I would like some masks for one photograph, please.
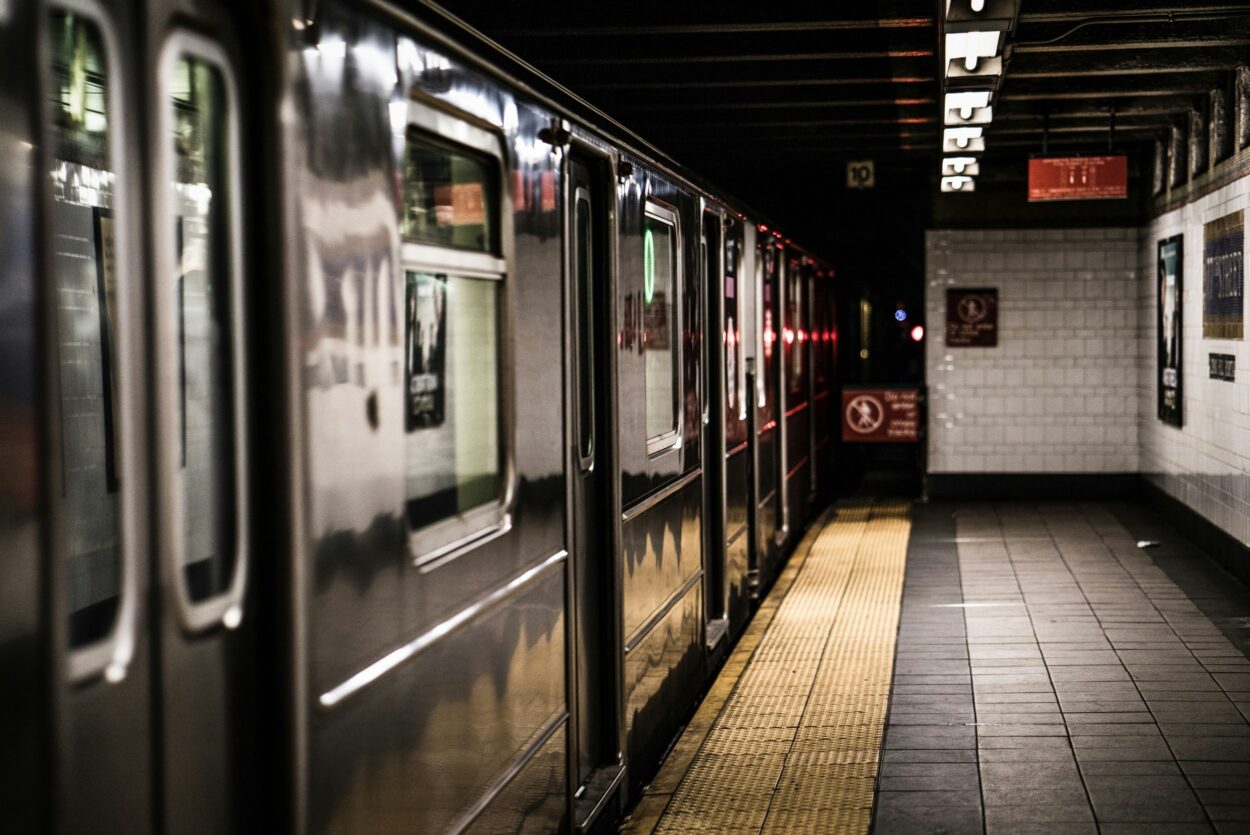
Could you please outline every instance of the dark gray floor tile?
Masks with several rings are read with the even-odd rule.
[[[1100,830],[1103,835],[1201,835],[1215,831],[1211,825],[1205,822],[1171,822],[1167,823],[1100,823]]]
[[[981,787],[983,802],[987,808],[1015,804],[1029,806],[1050,805],[1066,808],[1076,808],[1089,806],[1085,789],[1079,778],[1074,776],[1069,781],[1041,786],[1036,785],[1031,781],[1018,781],[1012,784],[983,782]]]
[[[1178,760],[1233,761],[1250,761],[1250,739],[1244,738],[1196,737],[1177,736],[1169,738],[1169,742]]]
[[[1010,821],[1000,824],[996,823],[992,826],[987,826],[987,835],[1095,835],[1098,830],[1094,823],[1088,821],[1032,822]]]
[[[1176,762],[1169,760],[1145,761],[1115,760],[1111,761],[1084,761],[1080,763],[1081,772],[1087,777],[1094,776],[1155,776],[1182,775],[1181,770]]]
[[[976,775],[933,773],[935,774],[904,776],[895,776],[881,775],[878,784],[878,790],[882,792],[944,792],[975,791],[978,785]]]
[[[882,762],[887,763],[975,763],[977,759],[977,753],[975,749],[929,749],[885,750],[882,754]]]
[[[1181,776],[1100,776],[1086,775],[1086,786],[1099,821],[1136,822],[1201,822],[1206,820],[1206,815],[1194,794]]]
[[[907,777],[937,775],[958,777],[971,783],[979,779],[979,771],[976,762],[960,763],[949,763],[883,762],[880,767],[879,773],[882,778],[889,777]]]
[[[976,744],[976,734],[974,729],[968,726],[949,727],[945,726],[891,726],[887,732],[885,746],[887,750],[898,749],[933,749],[974,748]]]
[[[1065,725],[1052,723],[1007,723],[989,722],[978,716],[977,732],[979,739],[984,740],[990,737],[1067,737],[1067,729]]]
[[[941,833],[977,833],[981,831],[982,817],[980,808],[967,808],[951,806],[922,807],[879,801],[876,809],[873,830],[876,835],[937,835]]]
[[[985,818],[987,831],[1016,831],[1013,827],[1023,823],[1044,822],[1093,822],[1093,814],[1089,806],[1084,802],[1078,805],[1060,806],[1053,804],[1028,805],[1012,804],[985,807]]]
[[[931,790],[879,791],[878,795],[879,801],[883,806],[887,804],[899,806],[921,807],[952,806],[975,809],[979,809],[981,805],[980,793],[975,786],[971,789],[953,790]]]

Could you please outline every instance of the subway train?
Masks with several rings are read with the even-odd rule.
[[[575,96],[433,5],[362,0],[45,0],[0,3],[0,48],[11,70],[0,76],[0,537],[0,807],[5,831],[572,832],[609,828],[644,785],[834,483],[836,330],[832,268]]]

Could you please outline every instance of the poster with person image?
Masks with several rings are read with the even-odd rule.
[[[1182,424],[1182,380],[1181,373],[1182,351],[1182,287],[1183,237],[1178,235],[1158,243],[1157,269],[1158,273],[1157,318],[1158,384],[1157,399],[1159,420],[1179,428]]]
[[[408,271],[406,279],[405,410],[405,431],[442,426],[445,419],[447,332],[446,325],[447,276]]]

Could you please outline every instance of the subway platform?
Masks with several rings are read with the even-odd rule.
[[[841,503],[814,524],[624,827],[624,832],[1129,833],[1250,833],[1250,592],[1143,505],[1124,502],[932,503],[859,499]]]

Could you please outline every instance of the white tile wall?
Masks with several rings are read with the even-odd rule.
[[[1202,337],[1202,310],[1203,224],[1247,206],[1250,178],[1243,178],[1185,207],[1158,218],[1143,231],[1140,241],[1138,299],[1139,411],[1140,471],[1158,486],[1246,544],[1250,544],[1250,353],[1244,340],[1209,340]],[[1156,242],[1179,233],[1184,234],[1183,293],[1183,428],[1165,425],[1156,418]],[[1236,355],[1236,382],[1209,380],[1208,353],[1223,353]]]
[[[930,397],[929,470],[935,473],[1124,473],[1138,470],[1138,415],[1140,398],[1140,247],[1137,229],[1068,229],[1058,230],[930,230],[926,237],[926,317],[931,329],[925,356]],[[960,286],[997,288],[1000,309],[997,348],[947,348],[944,337],[946,289]]]

